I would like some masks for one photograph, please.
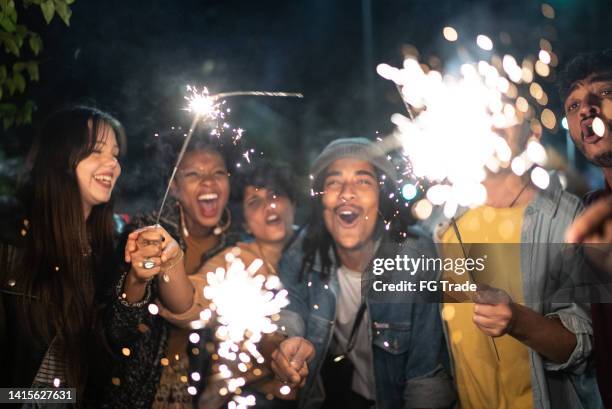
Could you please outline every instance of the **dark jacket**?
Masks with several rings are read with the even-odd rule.
[[[0,352],[0,387],[18,387],[22,388],[47,386],[35,383],[34,380],[54,336],[50,333],[50,339],[32,336],[25,324],[30,319],[27,311],[43,311],[46,307],[35,297],[26,293],[20,271],[25,251],[25,247],[29,224],[23,213],[23,207],[13,201],[9,206],[5,202],[0,208],[0,219],[2,223],[0,234]],[[90,353],[89,372],[87,390],[84,399],[80,401],[80,407],[92,408],[103,407],[105,400],[105,388],[110,382],[110,369],[114,361],[105,341],[106,334],[102,327],[112,331],[114,326],[101,325],[96,344],[88,346]],[[96,309],[101,320],[106,313],[111,292],[104,280],[98,280],[99,285],[96,289]],[[118,270],[105,272],[109,283],[117,280]],[[110,317],[108,323],[118,322]],[[108,265],[113,265],[112,260]]]
[[[148,309],[150,303],[158,298],[158,290],[155,279],[151,281],[143,300],[135,304],[130,304],[121,297],[124,275],[115,288],[115,299],[109,312],[109,316],[118,321],[113,324],[114,331],[110,335],[111,344],[121,362],[114,379],[118,398],[113,400],[112,409],[147,409],[151,407],[160,379],[162,369],[161,360],[165,357],[171,324],[158,315],[151,314]],[[185,244],[180,233],[179,216],[171,205],[160,220],[160,224],[178,241],[181,247],[185,250]],[[202,329],[200,336],[202,341],[197,349],[202,352],[194,355],[192,350],[188,351],[190,358],[190,366],[199,372],[208,366],[208,355],[203,345],[213,335]],[[136,215],[126,229],[121,242],[123,246],[128,234],[138,228],[155,224],[157,216],[153,213]],[[202,255],[202,263],[227,246],[238,241],[237,233],[231,230],[221,236],[219,245]],[[204,382],[204,378],[198,383],[192,383],[199,391]],[[123,347],[130,350],[128,357],[123,352]]]

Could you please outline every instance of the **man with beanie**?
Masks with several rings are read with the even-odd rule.
[[[569,62],[562,73],[560,83],[560,93],[568,123],[570,135],[576,146],[590,162],[602,169],[605,181],[605,187],[587,194],[583,200],[585,207],[596,203],[598,208],[587,214],[585,219],[581,219],[567,237],[569,242],[610,243],[612,216],[612,147],[612,49],[580,55]],[[606,407],[612,408],[612,319],[612,303],[598,303],[591,306],[593,324],[594,352],[599,388]],[[607,233],[602,234],[595,229],[589,235],[585,230],[583,220],[587,221],[594,216],[597,222],[592,224],[603,230],[607,225]]]
[[[437,294],[402,291],[380,291],[383,282],[396,284],[413,280],[437,280],[437,272],[415,271],[408,273],[391,262],[381,271],[382,261],[435,255],[430,241],[409,231],[400,211],[400,203],[396,198],[396,169],[383,150],[376,144],[364,138],[347,138],[332,141],[317,158],[312,168],[312,208],[311,217],[304,230],[284,255],[280,264],[280,277],[289,293],[290,304],[281,315],[280,327],[289,336],[303,337],[315,346],[315,357],[309,364],[308,379],[300,394],[300,408],[390,408],[449,408],[455,399],[452,383],[446,372],[447,355],[438,311]],[[276,356],[289,361],[293,358],[285,352]]]

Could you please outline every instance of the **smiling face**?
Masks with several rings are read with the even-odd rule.
[[[293,205],[286,196],[277,194],[275,191],[265,188],[259,188],[252,186],[247,186],[244,192],[243,206],[244,210],[244,215],[247,229],[254,236],[257,241],[264,243],[284,244],[291,236],[295,210]]]
[[[338,248],[344,250],[356,250],[372,242],[378,216],[379,200],[379,185],[374,167],[369,162],[351,158],[344,158],[335,161],[327,168],[323,186],[324,191],[322,196],[323,214],[325,225]]]
[[[612,73],[607,75],[592,75],[574,84],[570,93],[564,102],[564,107],[571,137],[576,145],[582,152],[588,160],[601,167],[612,167]]]
[[[96,136],[96,143],[93,152],[79,162],[76,167],[76,175],[84,211],[86,218],[87,218],[92,208],[97,205],[108,202],[115,184],[121,172],[121,167],[118,161],[119,149],[115,133],[113,129],[107,124],[102,122]],[[90,120],[89,124],[90,130],[92,127],[92,123]]]
[[[223,159],[219,153],[206,150],[197,150],[186,153],[183,158],[172,190],[173,194],[179,201],[185,214],[186,222],[190,231],[207,230],[218,225],[229,198],[230,188],[228,171]]]

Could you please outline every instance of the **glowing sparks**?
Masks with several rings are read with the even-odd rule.
[[[433,208],[429,200],[425,199],[420,199],[412,209],[413,214],[417,219],[422,220],[429,218],[432,213]]]
[[[190,112],[204,119],[215,119],[223,116],[223,112],[221,109],[222,100],[221,103],[215,96],[211,96],[207,88],[205,86],[201,92],[195,87],[188,85],[186,90],[191,94],[185,97],[188,103],[185,109]]]
[[[157,315],[159,312],[159,307],[155,304],[152,303],[148,305],[148,309],[149,313],[153,315]]]
[[[538,83],[534,82],[530,85],[529,90],[531,95],[535,100],[542,98],[543,94],[543,89]]]
[[[513,56],[509,55],[505,55],[502,60],[503,68],[506,73],[511,80],[515,83],[519,83],[522,81],[523,73],[523,69],[517,64],[516,60]]]
[[[454,78],[448,75],[443,78],[441,74],[434,71],[425,74],[416,61],[406,60],[403,69],[394,72],[391,76],[401,88],[403,97],[409,105],[417,109],[427,107],[413,120],[399,114],[393,115],[392,121],[397,127],[397,135],[411,164],[414,176],[436,183],[427,190],[427,198],[434,204],[442,204],[450,200],[462,205],[474,205],[484,201],[482,182],[485,177],[485,167],[492,157],[498,162],[507,160],[508,144],[492,129],[510,127],[516,123],[514,108],[503,105],[499,79],[500,75],[494,67],[479,64],[484,75],[481,75],[475,65],[465,64],[461,67],[461,78]],[[439,184],[447,180],[450,184]]]
[[[556,119],[555,114],[549,109],[547,108],[542,111],[541,118],[542,123],[546,128],[551,129],[555,128],[556,124]]]
[[[477,36],[476,41],[477,45],[482,49],[488,51],[492,50],[493,48],[493,42],[488,36],[481,34]]]
[[[224,129],[229,129],[230,125],[226,123],[218,124],[230,110],[225,104],[224,98],[239,96],[293,97],[298,98],[304,98],[301,93],[278,92],[262,91],[235,91],[210,95],[208,90],[205,86],[201,92],[195,87],[188,85],[186,90],[191,94],[185,97],[188,102],[186,109],[188,111],[194,113],[194,118],[180,150],[159,209],[157,213],[156,223],[158,225],[173,181],[175,177],[180,163],[188,145],[200,121],[217,121],[216,126],[211,132],[211,136],[220,136]],[[233,138],[234,143],[241,138],[243,130],[239,128],[238,130],[233,130],[236,136]]]
[[[535,139],[528,142],[526,153],[531,162],[541,165],[545,164],[547,159],[547,155],[544,147]]]
[[[543,63],[547,65],[551,63],[551,56],[549,52],[545,50],[540,50],[539,55],[539,60],[543,62]]]
[[[196,344],[200,341],[200,337],[198,333],[194,332],[189,335],[189,341],[194,344]]]
[[[229,402],[227,406],[228,409],[245,409],[249,407],[255,406],[256,402],[255,396],[253,395],[249,395],[245,397],[241,396],[235,396],[232,401]]]
[[[554,8],[551,5],[544,3],[541,6],[541,11],[544,17],[548,18],[549,19],[554,19],[555,17],[555,12]]]
[[[542,77],[548,77],[550,74],[550,66],[539,60],[538,60],[535,65],[535,70],[538,75]]]
[[[563,129],[568,130],[569,130],[569,127],[568,122],[566,117],[563,117],[561,121],[561,125]]]
[[[598,137],[603,137],[605,132],[605,125],[603,121],[600,117],[596,117],[593,119],[592,126],[593,131]]]
[[[547,171],[540,167],[535,167],[531,173],[531,179],[534,184],[541,189],[546,189],[549,185],[550,181],[550,177]]]
[[[248,267],[232,251],[226,255],[227,269],[219,268],[207,274],[207,285],[204,289],[204,297],[210,301],[209,311],[214,315],[217,326],[215,334],[219,342],[216,354],[228,364],[219,364],[219,376],[224,380],[226,394],[240,394],[240,388],[245,385],[244,375],[250,371],[254,362],[261,364],[265,361],[256,346],[264,334],[273,332],[278,328],[274,322],[282,308],[288,304],[286,290],[280,290],[281,284],[277,276],[266,277],[258,273],[264,262],[257,258]],[[235,396],[233,402],[240,407],[253,406],[239,396]]]
[[[418,191],[415,185],[411,183],[406,183],[402,188],[402,196],[403,196],[405,200],[409,201],[413,199],[417,196]]]
[[[455,42],[458,38],[458,34],[456,30],[452,27],[448,26],[443,28],[443,35],[446,40],[450,42]]]
[[[401,144],[407,170],[400,173],[424,186],[425,198],[418,201],[412,208],[413,215],[419,219],[429,218],[433,206],[442,206],[446,217],[452,217],[460,206],[478,206],[486,201],[487,193],[483,183],[488,172],[495,173],[509,167],[517,176],[530,172],[536,186],[544,188],[547,184],[547,175],[543,176],[547,155],[541,144],[532,137],[528,146],[517,147],[525,150],[514,157],[508,141],[512,132],[522,132],[518,125],[529,119],[531,135],[537,137],[542,134],[542,125],[548,129],[555,129],[556,118],[550,109],[543,109],[540,119],[533,118],[534,110],[525,96],[519,94],[518,84],[527,84],[532,98],[544,107],[548,102],[548,96],[540,84],[534,82],[534,73],[543,74],[540,64],[547,68],[552,53],[543,49],[539,59],[535,64],[532,57],[523,58],[521,66],[513,55],[492,55],[490,60],[461,64],[458,73],[443,73],[430,68],[426,69],[413,57],[406,58],[401,69],[381,63],[377,68],[379,75],[395,83],[408,111],[408,116],[396,113],[390,118],[396,129],[393,135]],[[404,182],[401,193],[406,201],[416,198],[416,185]],[[493,49],[493,42],[486,35],[478,35],[477,45],[487,51]],[[550,48],[546,42],[542,42],[543,46]]]
[[[212,119],[223,118],[225,113],[229,113],[229,107],[225,111],[221,108],[225,103],[224,98],[239,96],[256,96],[279,97],[287,97],[304,98],[301,93],[278,92],[264,91],[235,91],[222,93],[211,95],[205,86],[200,92],[195,86],[187,85],[187,91],[191,94],[185,97],[188,102],[186,109],[203,119]]]

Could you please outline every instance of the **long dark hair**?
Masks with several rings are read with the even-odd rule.
[[[28,161],[31,167],[29,178],[23,192],[26,208],[28,231],[25,240],[25,252],[22,281],[27,295],[24,306],[30,319],[26,324],[31,335],[40,337],[48,344],[55,337],[59,338],[65,366],[66,384],[77,389],[79,396],[83,391],[87,378],[92,342],[97,342],[98,302],[104,280],[112,270],[108,269],[113,256],[114,225],[112,200],[93,207],[87,221],[84,215],[82,201],[76,174],[76,165],[94,151],[97,141],[97,136],[104,125],[110,126],[114,131],[120,148],[125,147],[125,133],[119,122],[110,115],[97,109],[83,106],[74,106],[54,113],[46,121],[34,142]]]
[[[323,207],[321,194],[312,192],[323,192],[327,171],[322,171],[312,184],[310,200],[311,213],[305,227],[305,235],[303,243],[303,257],[301,269],[301,277],[311,269],[318,257],[321,264],[321,269],[320,273],[324,279],[329,279],[332,269],[337,267],[337,256],[335,244],[331,235],[325,225],[323,217]],[[379,238],[386,230],[392,241],[398,243],[404,240],[409,236],[408,225],[414,222],[408,209],[402,209],[403,203],[399,198],[397,185],[391,178],[376,169],[379,186],[379,205],[377,222],[374,232],[374,239]]]

